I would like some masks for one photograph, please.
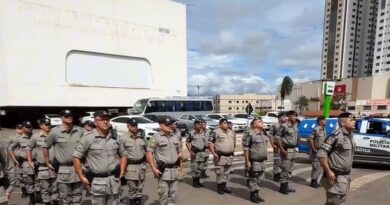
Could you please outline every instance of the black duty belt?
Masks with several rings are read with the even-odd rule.
[[[38,163],[38,166],[43,167],[47,167],[46,163]]]
[[[340,176],[345,175],[350,175],[351,171],[343,171],[331,170],[336,176],[339,176],[342,175]],[[326,173],[324,171],[323,176],[327,177]]]
[[[177,166],[177,164],[165,164],[165,168],[176,168]]]
[[[194,153],[205,152],[206,148],[200,149],[198,147],[192,146],[191,148]]]
[[[227,153],[219,152],[218,156],[219,155],[220,155],[224,156],[229,157],[234,155],[234,153]]]
[[[105,173],[95,173],[91,172],[91,176],[95,178],[96,177],[103,178],[111,176],[115,176],[119,177],[119,167],[118,167],[113,170],[113,171]]]
[[[66,162],[64,163],[59,163],[59,166],[73,166],[73,162]]]
[[[265,160],[252,159],[250,159],[250,161],[255,162],[263,162]]]
[[[145,159],[143,158],[139,160],[130,160],[129,158],[128,163],[128,164],[133,165],[141,164],[145,162]]]

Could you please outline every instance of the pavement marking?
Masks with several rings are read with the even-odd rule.
[[[385,177],[389,175],[390,175],[390,172],[386,171],[388,172],[381,172],[369,174],[362,176],[353,180],[352,181],[350,187],[350,191],[355,191],[357,190],[368,183],[376,180],[380,178]]]

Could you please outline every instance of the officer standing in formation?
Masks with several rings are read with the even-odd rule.
[[[120,186],[121,186],[120,178],[124,176],[127,165],[127,155],[124,148],[110,131],[109,115],[107,111],[99,110],[94,113],[96,128],[90,132],[86,133],[77,145],[73,154],[74,158],[73,162],[74,164],[74,168],[84,186],[91,190],[92,198],[92,204],[101,205],[118,205],[119,203]],[[88,179],[83,172],[81,161],[85,159],[89,169],[91,180]]]
[[[318,151],[317,155],[325,172],[322,179],[322,183],[326,191],[326,205],[341,205],[345,204],[350,185],[351,179],[350,175],[352,168],[353,159],[355,144],[353,138],[353,131],[355,128],[355,117],[350,113],[346,112],[339,115],[338,119],[339,128],[327,138]]]
[[[142,129],[138,129],[138,122],[134,118],[129,120],[127,123],[128,128],[128,132],[123,135],[119,137],[119,142],[125,149],[127,153],[128,161],[127,171],[125,177],[127,181],[128,187],[128,194],[130,201],[129,205],[138,205],[142,204],[142,193],[145,181],[147,164],[146,163],[146,149],[147,141],[145,137],[145,133]]]
[[[260,197],[258,193],[260,189],[260,185],[262,180],[264,180],[265,176],[265,165],[264,161],[267,160],[267,147],[268,137],[263,130],[263,122],[261,118],[255,118],[250,122],[251,127],[245,137],[243,142],[245,162],[246,167],[248,170],[249,177],[248,178],[248,186],[250,193],[250,202],[258,203],[266,201]]]
[[[88,121],[85,121],[83,125],[84,131],[85,133],[88,132],[92,131],[95,127],[94,121],[93,123],[91,120],[86,120]]]
[[[276,137],[276,134],[282,125],[286,123],[287,119],[286,116],[286,112],[280,112],[278,115],[278,123],[272,125],[272,126],[269,133],[272,137],[273,143],[273,157],[274,161],[273,168],[274,180],[275,182],[279,182],[280,178],[281,168],[281,158],[280,151],[277,145],[278,145]]]
[[[297,113],[292,110],[286,113],[287,117],[288,117],[288,121],[279,128],[276,134],[276,138],[278,142],[278,146],[280,151],[282,160],[281,165],[282,172],[281,170],[280,187],[279,192],[283,194],[288,194],[296,191],[289,187],[288,181],[293,170],[295,160],[296,156],[296,152],[295,147],[296,149],[298,143],[297,124]]]
[[[206,162],[204,166],[201,174],[201,178],[209,178],[209,177],[206,172],[207,172],[209,156],[209,153],[208,144],[207,144],[205,152],[206,152],[205,162],[206,160]],[[210,131],[207,127],[207,122],[205,120],[201,120],[201,126],[202,130],[205,134],[205,136],[207,143],[208,143],[210,136]]]
[[[193,181],[192,185],[195,189],[196,188],[204,187],[204,185],[200,183],[200,179],[204,170],[204,167],[207,162],[206,156],[208,155],[206,152],[206,148],[208,145],[208,141],[207,141],[205,133],[202,127],[202,122],[198,120],[194,120],[194,130],[190,131],[189,135],[186,140],[186,144],[187,148],[190,153],[191,157],[191,173]]]
[[[27,146],[30,142],[30,139],[32,135],[32,124],[28,121],[22,122],[23,130],[23,136],[17,138],[13,141],[9,147],[11,157],[15,163],[17,167],[22,169],[17,169],[18,173],[16,174],[22,175],[19,186],[20,185],[22,189],[22,198],[29,196],[29,204],[35,204],[37,199],[34,188],[35,171],[29,164],[27,160],[27,149],[26,151]]]
[[[226,184],[230,179],[230,174],[236,142],[235,135],[228,127],[228,123],[227,119],[220,119],[219,126],[215,131],[210,137],[209,142],[209,149],[212,154],[214,158],[216,178],[217,178],[217,192],[221,195],[225,193],[231,193],[231,191],[227,188]]]
[[[52,204],[57,205],[59,199],[58,188],[56,180],[56,173],[52,170],[47,167],[45,159],[43,155],[43,150],[45,142],[45,139],[48,135],[51,129],[51,124],[50,119],[39,119],[38,123],[40,127],[40,131],[32,136],[26,148],[27,152],[27,157],[30,167],[37,171],[36,176],[37,185],[40,186],[42,196],[42,200],[44,204],[48,205]],[[49,151],[49,157],[50,161],[54,161],[54,152],[53,147]],[[35,153],[37,163],[33,163],[33,153]]]
[[[5,188],[6,178],[6,174],[5,174],[7,166],[11,160],[10,160],[8,152],[8,144],[5,140],[1,139],[0,140],[0,205],[7,205],[9,197],[7,196]]]
[[[16,166],[10,154],[9,155],[8,153],[3,156],[8,159],[5,160],[6,164],[7,163],[4,171],[5,177],[3,177],[8,179],[8,186],[6,190],[6,194],[9,199],[10,197],[10,196],[13,191],[14,187],[18,184],[19,184],[19,181],[17,177],[16,169],[20,169],[20,168]],[[23,128],[22,124],[17,124],[15,129],[15,133],[14,135],[9,137],[9,138],[6,142],[6,146],[7,150],[14,141],[19,138],[23,136]]]
[[[159,121],[160,127],[160,132],[155,134],[148,142],[147,151],[147,160],[156,178],[158,178],[158,188],[159,200],[161,205],[175,204],[178,189],[179,181],[178,182],[179,172],[178,167],[180,163],[181,159],[181,148],[180,143],[181,143],[176,135],[174,135],[171,125],[175,120],[165,117]]]
[[[308,140],[311,148],[310,157],[312,161],[311,184],[310,182],[310,187],[317,188],[321,186],[318,183],[318,179],[323,172],[323,170],[318,159],[317,154],[318,151],[325,139],[327,135],[326,132],[326,119],[323,117],[318,117],[317,120],[317,126],[313,131],[313,132],[311,136]]]
[[[48,168],[52,170],[56,170],[57,174],[57,180],[60,197],[64,205],[80,205],[82,201],[82,194],[83,186],[73,166],[73,152],[78,144],[82,138],[83,132],[81,128],[73,125],[73,116],[71,110],[62,110],[60,113],[62,124],[59,126],[52,129],[47,137],[45,138],[45,142],[43,150],[44,157]],[[50,161],[49,153],[50,147],[54,147],[54,161]],[[57,167],[55,169],[53,165]]]

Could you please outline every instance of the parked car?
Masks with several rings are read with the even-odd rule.
[[[45,113],[44,118],[49,119],[50,119],[51,125],[54,126],[58,126],[62,124],[62,122],[61,117],[57,114],[46,114]]]
[[[135,119],[138,123],[138,128],[143,129],[145,132],[146,137],[148,140],[155,134],[159,131],[159,124],[150,120],[147,118],[141,116],[129,115],[125,115],[121,116],[115,117],[110,120],[110,122],[112,126],[118,133],[118,135],[122,135],[129,131],[127,125],[128,119]]]
[[[84,113],[82,117],[80,119],[80,123],[83,124],[87,121],[89,120],[90,121],[94,121],[94,111],[90,111],[85,113]]]
[[[218,122],[217,122],[210,118],[206,115],[183,115],[179,117],[179,122],[182,122],[180,123],[185,124],[188,129],[188,130],[192,130],[194,126],[194,121],[197,120],[202,120],[206,121],[207,125],[210,130],[214,130],[218,125]]]
[[[169,115],[164,115],[150,114],[146,114],[142,116],[146,118],[147,118],[152,121],[158,123],[162,117],[169,117],[173,119],[177,120],[177,128],[180,129],[182,137],[189,133],[188,127],[183,123],[179,121],[181,120],[176,119],[173,117]]]
[[[215,113],[213,114],[208,114],[207,116],[214,120],[215,122],[219,123],[219,120],[222,118],[224,118],[233,123],[233,130],[236,131],[245,131],[247,128],[247,121],[248,120],[244,119],[237,118],[233,116],[228,114]]]

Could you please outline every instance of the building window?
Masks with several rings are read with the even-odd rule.
[[[232,110],[232,107],[229,107],[228,110]]]
[[[237,107],[236,110],[239,110],[239,107]]]
[[[238,105],[239,102],[240,101],[236,101]]]
[[[228,103],[232,103],[231,99],[230,101],[229,99]]]
[[[385,105],[378,105],[377,108],[379,110],[387,110],[387,106]]]
[[[371,109],[371,106],[369,105],[365,105],[364,107],[363,105],[363,110],[368,111],[372,110]]]

